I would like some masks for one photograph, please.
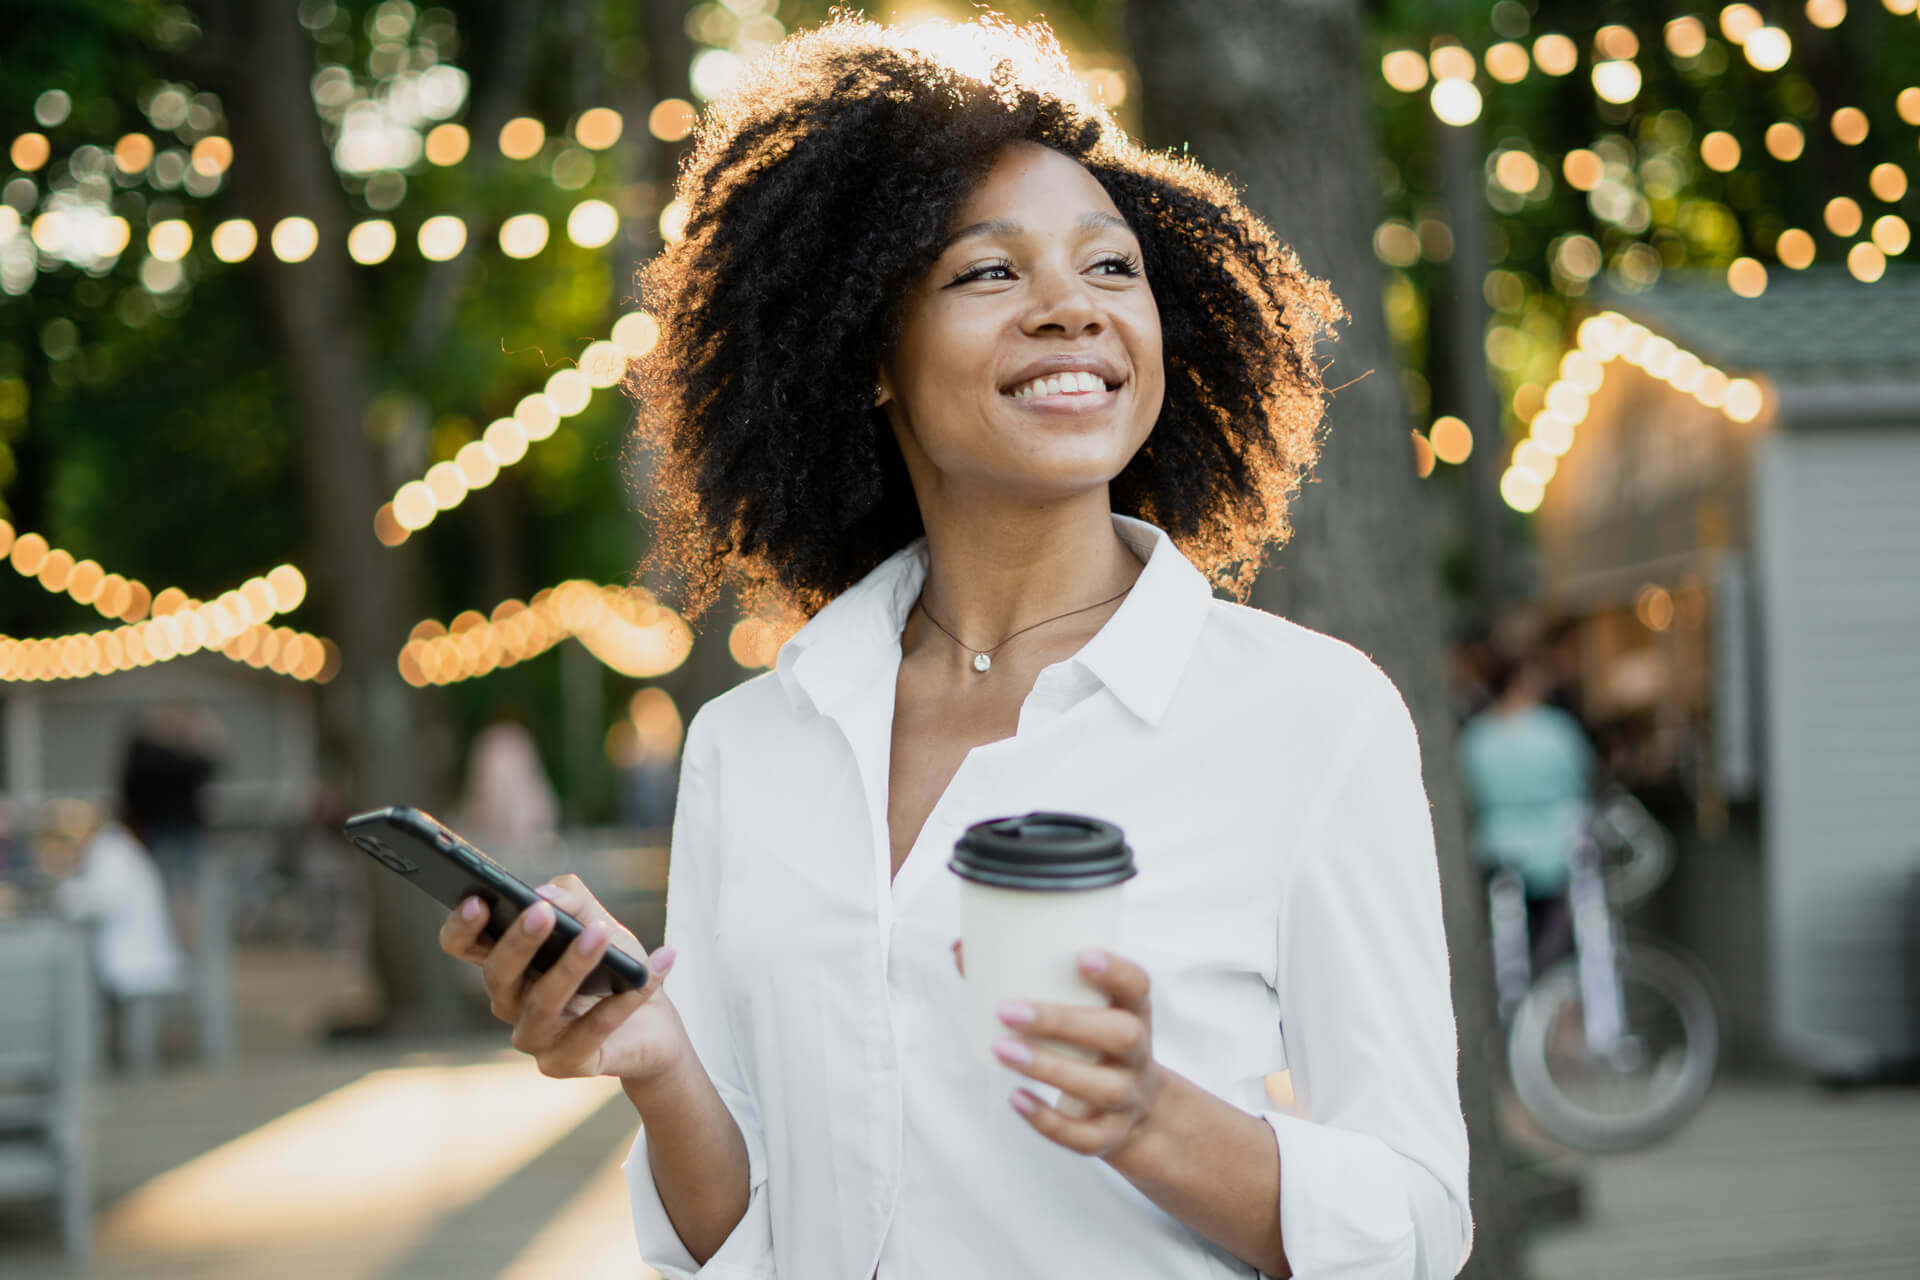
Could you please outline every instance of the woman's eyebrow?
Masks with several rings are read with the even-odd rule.
[[[954,232],[942,247],[943,251],[963,239],[988,236],[1002,236],[1015,237],[1024,233],[1020,223],[1005,219],[988,219],[968,225]],[[1112,214],[1101,211],[1091,211],[1081,215],[1075,222],[1075,230],[1114,229],[1131,233],[1131,227],[1122,219]]]

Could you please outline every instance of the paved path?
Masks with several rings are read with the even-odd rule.
[[[1531,1249],[1532,1280],[1915,1280],[1920,1274],[1920,1088],[1890,1088],[1831,1094],[1799,1082],[1722,1082],[1698,1118],[1665,1144],[1644,1153],[1587,1158],[1586,1212],[1581,1223],[1540,1236]]]
[[[318,957],[247,957],[240,1023],[246,1057],[221,1067],[177,1066],[151,1081],[106,1080],[97,1090],[97,1257],[89,1276],[118,1280],[644,1280],[652,1274],[634,1256],[618,1162],[633,1137],[632,1115],[609,1082],[549,1082],[490,1035],[421,1045],[317,1049],[311,1038],[323,1002],[352,991],[352,974],[336,968],[330,994]],[[1920,1275],[1920,1088],[1829,1094],[1795,1081],[1722,1082],[1698,1119],[1665,1145],[1643,1154],[1587,1158],[1587,1216],[1580,1224],[1541,1235],[1530,1247],[1531,1280],[1913,1280]],[[0,1274],[11,1280],[64,1280],[81,1275],[61,1256],[49,1213],[35,1205],[0,1205]]]

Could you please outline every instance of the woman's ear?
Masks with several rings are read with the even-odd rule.
[[[876,380],[874,392],[873,407],[880,407],[889,401],[892,397],[892,393],[887,383],[885,375],[881,374]]]

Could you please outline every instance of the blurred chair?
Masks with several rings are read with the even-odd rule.
[[[93,1067],[91,1053],[99,1007],[90,968],[87,927],[48,916],[0,921],[0,1077],[0,1200],[51,1197],[56,1204],[66,1250],[83,1269],[91,1251],[91,1197],[87,1103]]]

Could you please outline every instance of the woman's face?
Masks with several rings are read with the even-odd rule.
[[[1165,396],[1160,321],[1151,287],[1142,272],[1140,245],[1103,188],[1079,162],[1038,144],[1019,144],[1002,151],[981,183],[958,207],[939,259],[908,296],[897,346],[881,373],[882,395],[923,508],[932,497],[990,495],[1054,501],[1104,485],[1119,473],[1146,440]]]

